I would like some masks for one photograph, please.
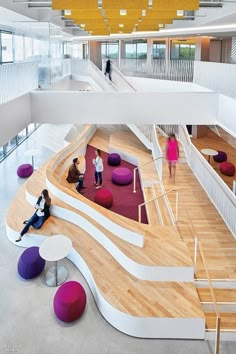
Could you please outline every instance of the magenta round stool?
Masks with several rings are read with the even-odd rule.
[[[61,285],[57,291],[54,297],[53,303],[54,311],[58,319],[65,322],[70,322],[74,321],[79,318],[83,314],[86,304],[86,295],[85,291],[83,287],[79,282],[73,281],[69,281]]]
[[[113,201],[113,196],[110,190],[106,189],[100,189],[100,190],[96,192],[94,199],[95,203],[96,203],[108,209],[112,207]]]
[[[20,165],[17,169],[17,175],[22,178],[25,178],[30,176],[33,172],[33,166],[30,164],[24,164]]]
[[[218,151],[218,154],[214,156],[213,157],[214,161],[218,162],[219,163],[227,161],[227,155],[226,153],[222,151]]]
[[[118,185],[127,185],[131,183],[133,179],[132,173],[128,168],[124,168],[120,167],[115,169],[112,171],[112,182]]]
[[[121,161],[121,158],[119,154],[117,153],[110,153],[108,157],[108,165],[112,166],[116,166],[120,165]]]
[[[220,163],[220,170],[222,173],[223,174],[229,176],[234,176],[235,174],[235,167],[233,163],[227,161]]]

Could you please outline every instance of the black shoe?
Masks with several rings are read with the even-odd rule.
[[[28,220],[25,220],[23,223],[23,224],[27,224],[28,222]]]
[[[21,241],[21,237],[20,239],[16,239],[15,242],[20,242]]]

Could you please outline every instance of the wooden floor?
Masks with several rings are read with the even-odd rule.
[[[163,165],[163,180],[166,189],[175,188],[179,190],[179,207],[177,227],[179,233],[188,246],[191,254],[193,254],[194,244],[194,236],[201,242],[209,270],[211,279],[236,279],[236,241],[224,222],[220,215],[195,177],[187,163],[182,163],[177,165],[176,180],[175,185],[169,177],[167,162]],[[205,279],[206,277],[200,254],[198,252],[198,258],[196,278]],[[164,137],[159,137],[160,143],[163,149],[165,148],[166,140]],[[173,209],[175,205],[175,197],[170,194],[169,199]]]
[[[193,237],[197,236],[201,243],[211,278],[225,280],[236,279],[236,241],[226,226],[186,163],[177,164],[176,184],[169,178],[167,164],[163,165],[163,181],[166,190],[174,189],[179,191],[179,216],[176,228],[168,226],[162,227],[154,223],[150,225],[138,224],[140,230],[145,236],[145,243],[143,249],[126,243],[94,222],[126,255],[140,264],[151,265],[187,265],[192,263],[194,251]],[[34,233],[40,233],[50,235],[60,232],[72,238],[73,244],[79,251],[93,273],[98,287],[106,299],[120,310],[136,316],[181,317],[193,316],[203,316],[200,303],[203,295],[199,295],[199,299],[195,288],[192,283],[152,282],[138,280],[121,267],[106,250],[85,231],[69,223],[54,217],[50,217],[41,230],[34,230]],[[152,159],[150,153],[128,129],[119,130],[109,127],[108,131],[104,128],[98,130],[89,143],[108,152],[109,146],[139,157],[140,165]],[[7,221],[13,229],[20,231],[23,222],[32,212],[32,208],[25,200],[23,204],[25,192],[24,185],[9,209]],[[36,188],[43,189],[45,185],[45,166],[43,166],[28,180],[26,188],[33,195],[37,196]],[[158,180],[153,164],[149,164],[147,170],[142,170],[141,175],[142,180]],[[197,279],[206,279],[206,273],[199,253],[196,274]],[[62,186],[63,190],[80,198],[85,198],[77,193],[65,183]],[[74,211],[72,207],[65,205],[52,195],[53,204],[62,206]],[[213,314],[207,314],[209,329],[213,326]],[[175,193],[169,196],[170,203],[174,209],[175,203]],[[137,224],[136,222],[129,222],[128,227],[134,231]],[[160,142],[164,150],[166,142],[164,138],[160,138]],[[124,218],[117,215],[116,219],[122,223]],[[104,209],[104,215],[109,216],[109,211]],[[114,285],[114,274],[116,274],[116,282]],[[96,206],[97,210],[101,210],[99,206]],[[21,209],[21,216],[17,211]]]
[[[131,315],[145,317],[165,317],[202,318],[204,317],[197,294],[196,290],[193,283],[143,281],[136,278],[131,275],[95,240],[85,231],[79,227],[67,222],[51,216],[46,222],[40,230],[33,230],[33,232],[50,236],[59,233],[63,233],[71,238],[75,249],[77,249],[86,262],[94,277],[96,284],[100,291],[107,301],[120,310]],[[129,244],[119,239],[90,219],[99,228],[128,256],[141,264],[150,265],[192,265],[191,258],[186,247],[176,231],[169,227],[164,229],[157,225],[155,226],[143,225],[136,223],[141,229],[145,231],[145,244],[143,249]],[[38,190],[45,188],[45,168],[48,166],[42,166],[38,171],[33,174],[17,195],[9,210],[7,217],[7,222],[12,229],[20,231],[22,227],[22,222],[32,214],[33,209],[25,199],[25,187],[28,192],[36,197]],[[51,194],[53,204],[61,206],[74,211],[76,210],[61,201]],[[98,131],[98,141],[93,138],[94,144],[99,147],[99,140],[102,134]],[[77,192],[70,188],[68,193],[72,195]],[[75,194],[79,198],[84,198],[83,196]],[[105,141],[102,142],[103,150],[105,145]],[[18,214],[17,218],[11,216]],[[108,212],[104,208],[104,214]],[[62,186],[64,192],[66,187]],[[81,215],[81,212],[75,211]],[[89,216],[85,217],[89,220]],[[37,184],[37,191],[35,187]]]
[[[223,137],[218,136],[217,134],[210,129],[208,129],[208,135],[201,138],[195,139],[197,138],[191,138],[191,140],[195,147],[200,151],[205,148],[211,148],[218,151],[219,150],[226,152],[227,156],[227,161],[232,162],[236,167],[236,147],[231,146],[236,144],[235,143],[235,139],[230,139],[226,133],[223,134]],[[234,177],[226,176],[222,174],[219,167],[220,165],[219,163],[215,162],[213,158],[211,158],[210,163],[212,167],[215,171],[229,187],[232,191],[233,186],[233,182],[236,178],[234,175]],[[207,159],[207,155],[203,155],[206,159]]]

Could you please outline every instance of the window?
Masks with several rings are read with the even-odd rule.
[[[33,39],[29,37],[24,37],[25,44],[24,48],[24,52],[25,58],[29,58],[33,56]]]
[[[14,60],[17,61],[23,61],[24,59],[24,45],[23,36],[19,35],[14,35]]]
[[[188,60],[194,60],[195,56],[195,44],[172,44],[171,51],[171,59]]]
[[[13,138],[6,143],[5,145],[1,146],[0,147],[0,162],[2,161],[19,145],[35,130],[41,125],[38,123],[33,123],[31,124],[25,128],[18,134]]]
[[[135,41],[130,43],[125,43],[125,58],[128,59],[146,59],[147,55],[147,45],[146,41],[142,41],[136,42]]]
[[[165,59],[166,51],[166,46],[165,42],[154,42],[153,44],[152,51],[153,59]]]
[[[3,63],[12,62],[13,60],[13,50],[12,39],[12,35],[13,34],[9,33],[2,32],[1,35],[2,57],[2,59],[1,59]]]
[[[106,58],[109,57],[111,59],[118,59],[119,55],[119,44],[117,43],[105,42],[107,43],[102,43],[101,48],[101,52],[102,58]]]

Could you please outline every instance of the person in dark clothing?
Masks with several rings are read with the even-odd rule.
[[[83,185],[84,178],[84,174],[79,171],[78,166],[80,163],[79,159],[74,157],[73,162],[69,169],[67,178],[67,182],[70,183],[76,183],[76,190],[80,193],[81,193],[81,189],[85,188]]]
[[[48,190],[44,189],[38,199],[34,207],[35,207],[36,211],[35,212],[29,220],[24,221],[25,226],[24,227],[21,232],[18,238],[15,242],[20,242],[25,233],[27,233],[30,227],[31,226],[32,226],[36,229],[40,229],[43,224],[47,219],[50,215],[50,211],[51,199],[49,196]]]
[[[112,80],[111,77],[111,62],[109,58],[106,63],[105,75],[109,74],[108,75],[109,79]]]

